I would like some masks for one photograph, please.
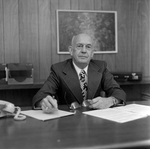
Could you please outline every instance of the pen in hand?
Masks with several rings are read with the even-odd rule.
[[[53,113],[57,111],[58,110],[58,106],[57,101],[54,96],[49,96],[49,95],[43,99],[42,102],[42,110],[46,113]]]

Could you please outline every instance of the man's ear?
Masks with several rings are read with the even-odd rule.
[[[94,54],[94,50],[91,57],[93,58]]]
[[[71,56],[72,56],[72,46],[69,46],[68,49]]]

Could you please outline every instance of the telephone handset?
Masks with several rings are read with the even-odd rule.
[[[0,105],[5,105],[5,107],[1,110],[0,108],[0,117],[8,116],[6,115],[9,114],[13,114],[14,115],[14,119],[17,120],[22,120],[26,119],[26,116],[25,115],[21,115],[20,113],[21,111],[20,107],[16,106],[18,107],[13,106],[15,105],[11,103],[6,101],[0,100]]]

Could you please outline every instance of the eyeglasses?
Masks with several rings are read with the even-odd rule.
[[[93,49],[92,45],[90,44],[82,44],[80,43],[76,45],[76,49],[81,50],[85,49],[84,48],[89,51]]]
[[[89,102],[87,100],[83,101],[82,105],[81,105],[77,102],[75,101],[70,104],[68,103],[67,98],[67,94],[65,91],[64,98],[67,105],[70,110],[74,110],[79,108],[82,107],[88,107],[89,106]]]

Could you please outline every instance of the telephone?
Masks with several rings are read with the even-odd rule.
[[[6,101],[0,100],[0,105],[7,105],[2,109],[0,109],[0,117],[4,117],[10,114],[13,115],[14,115],[14,119],[17,120],[22,120],[26,119],[26,116],[25,115],[21,115],[20,112],[21,112],[21,108],[17,106],[18,107],[13,106],[15,105],[11,103]]]

